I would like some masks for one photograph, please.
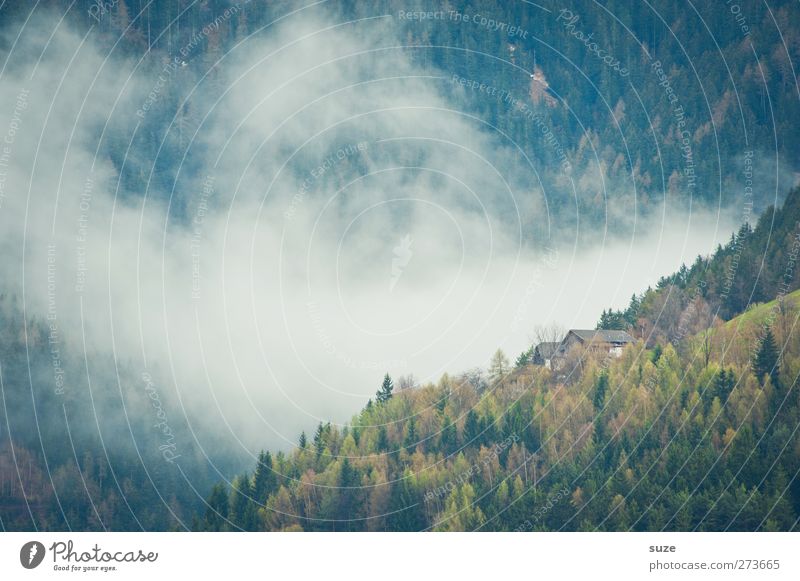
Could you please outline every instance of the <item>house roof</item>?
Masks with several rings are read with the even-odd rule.
[[[574,334],[582,341],[600,341],[608,343],[631,343],[635,341],[627,332],[619,330],[579,330],[573,329],[568,332]]]
[[[559,342],[542,342],[537,345],[535,349],[538,352],[539,356],[545,359],[549,359],[557,350],[560,344]]]

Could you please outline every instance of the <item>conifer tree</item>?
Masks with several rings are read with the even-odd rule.
[[[457,449],[457,433],[456,428],[449,417],[450,416],[444,415],[440,436],[440,446],[446,455],[452,454]]]
[[[606,372],[602,372],[599,376],[596,382],[595,391],[593,401],[595,410],[599,411],[604,407],[605,396],[608,386],[608,376]]]
[[[501,349],[497,349],[491,360],[489,370],[490,379],[494,382],[496,382],[504,378],[509,373],[509,362],[505,354]]]
[[[473,445],[477,444],[477,440],[480,435],[480,424],[478,416],[474,409],[471,409],[467,414],[464,425],[463,437],[465,445]]]
[[[658,344],[656,344],[651,355],[651,360],[653,364],[657,364],[657,363],[661,356],[663,352],[663,348],[659,342]]]
[[[231,519],[236,526],[244,530],[254,530],[256,511],[251,499],[252,497],[252,491],[249,474],[245,473],[234,479],[233,484],[233,490],[231,496]]]
[[[779,377],[779,355],[777,346],[774,337],[770,328],[767,328],[760,344],[752,365],[754,373],[763,386],[765,376],[769,375],[773,386],[778,387]]]
[[[325,444],[325,430],[322,423],[320,422],[315,433],[313,440],[314,447],[316,454],[317,458],[319,458],[324,450]]]
[[[338,498],[337,516],[339,520],[347,521],[343,528],[350,531],[356,523],[352,521],[356,507],[355,503],[357,492],[356,488],[359,484],[358,475],[346,456],[342,461],[339,475],[338,486]]]
[[[386,373],[383,380],[382,384],[380,388],[376,394],[376,401],[379,403],[384,403],[388,401],[392,396],[392,392],[394,387],[393,381],[388,373]]]
[[[255,471],[253,482],[253,496],[256,502],[260,504],[264,504],[269,494],[275,491],[277,487],[277,479],[274,471],[272,458],[270,453],[262,451],[258,457],[258,464]]]
[[[733,370],[726,372],[725,368],[722,368],[715,379],[713,396],[719,397],[720,402],[724,404],[727,400],[736,382]]]
[[[480,420],[480,424],[479,429],[480,437],[478,441],[482,444],[489,446],[496,442],[498,439],[498,426],[494,414],[489,410]]]
[[[223,484],[216,484],[213,487],[207,503],[204,519],[204,529],[208,531],[221,531],[226,529],[226,522],[228,515],[228,495]]]
[[[533,362],[534,348],[532,345],[528,350],[523,352],[516,358],[515,363],[515,368],[519,369],[531,364]]]
[[[378,429],[378,434],[376,446],[378,452],[388,451],[389,447],[388,434],[385,426],[381,425]]]
[[[418,443],[418,439],[416,429],[416,421],[413,417],[408,421],[408,425],[405,438],[403,444],[403,446],[407,451],[412,452]]]

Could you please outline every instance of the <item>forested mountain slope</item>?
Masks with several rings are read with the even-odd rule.
[[[800,187],[789,192],[781,207],[771,206],[759,217],[754,228],[749,222],[743,224],[724,246],[720,245],[712,255],[697,257],[690,267],[683,266],[674,274],[660,279],[655,289],[649,288],[643,294],[633,296],[629,305],[624,311],[607,310],[603,313],[596,327],[607,329],[624,329],[652,344],[656,339],[665,340],[679,333],[678,327],[683,320],[681,335],[697,332],[713,327],[758,303],[769,301],[800,286],[800,270],[796,265],[800,243]]]
[[[733,242],[645,294],[639,317],[650,321],[650,333],[626,349],[619,359],[583,351],[570,359],[568,368],[557,373],[522,361],[512,370],[498,357],[486,382],[473,374],[442,377],[439,383],[395,391],[387,377],[375,398],[345,426],[320,425],[313,437],[300,436],[298,448],[288,455],[263,453],[254,471],[235,478],[232,488],[216,485],[204,515],[194,526],[204,530],[779,530],[796,530],[800,513],[800,443],[797,432],[800,409],[797,382],[800,371],[800,292],[784,292],[796,288],[798,192],[794,191],[783,208],[765,213],[754,230],[744,226]],[[738,244],[742,245],[740,268],[757,268],[757,256],[766,256],[758,276],[742,278],[778,299],[752,307],[724,323],[716,315],[717,284],[707,282],[703,288],[714,310],[692,289],[705,271],[707,280],[726,269]],[[682,309],[647,309],[649,304],[672,293],[691,297]]]
[[[356,416],[348,427],[320,426],[312,440],[301,439],[301,447],[287,456],[264,454],[254,472],[237,477],[231,490],[216,486],[203,520],[195,525],[202,530],[648,530],[796,530],[800,493],[796,477],[800,464],[800,442],[797,437],[798,400],[797,377],[800,372],[800,346],[796,326],[800,294],[794,293],[787,299],[770,344],[760,379],[749,363],[761,351],[762,323],[745,314],[717,332],[717,347],[706,366],[695,336],[679,347],[668,344],[649,351],[640,343],[628,348],[619,360],[600,360],[586,355],[574,382],[561,383],[546,369],[527,366],[495,380],[481,393],[464,378],[444,376],[438,384],[400,391],[384,403],[373,404]]]
[[[96,352],[76,353],[73,337],[53,328],[47,320],[32,317],[25,325],[21,299],[14,293],[0,291],[0,486],[0,530],[162,530],[188,528],[193,512],[202,508],[201,498],[192,486],[206,489],[221,475],[209,465],[205,451],[214,454],[216,469],[229,470],[241,464],[229,454],[198,450],[193,444],[186,418],[164,412],[172,399],[166,385],[154,385],[149,375],[138,373],[122,362]]]
[[[645,216],[665,202],[671,210],[696,208],[742,208],[744,186],[754,175],[762,195],[753,199],[755,214],[776,201],[797,179],[800,139],[793,123],[800,111],[793,63],[800,57],[799,7],[796,3],[783,0],[766,5],[755,0],[737,1],[735,14],[728,3],[705,4],[700,11],[677,1],[658,4],[577,0],[567,7],[545,0],[539,3],[472,0],[431,5],[422,1],[331,2],[302,7],[293,2],[247,2],[164,0],[156,6],[137,0],[119,0],[112,3],[61,0],[50,4],[66,23],[88,33],[110,55],[135,61],[137,71],[162,79],[153,98],[142,96],[148,106],[132,148],[153,167],[124,162],[124,140],[110,127],[104,143],[122,177],[121,186],[129,194],[147,188],[165,192],[173,190],[178,160],[201,172],[200,146],[189,141],[225,90],[225,71],[252,57],[260,42],[286,28],[316,22],[367,37],[379,36],[379,54],[402,54],[429,76],[431,84],[458,109],[476,116],[475,130],[494,132],[524,165],[530,159],[536,178],[517,183],[523,196],[547,195],[547,210],[564,226],[579,214],[584,225],[607,224],[612,232],[629,227],[633,212]],[[24,2],[4,6],[7,23],[22,22],[32,8]],[[406,15],[434,10],[438,16],[423,19]],[[177,188],[176,211],[186,202]],[[9,48],[13,34],[1,40]]]

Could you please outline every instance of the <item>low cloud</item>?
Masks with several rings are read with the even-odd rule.
[[[155,160],[140,150],[145,124],[137,113],[153,89],[154,77],[134,61],[106,55],[62,26],[47,45],[46,21],[28,29],[0,80],[0,98],[11,105],[24,88],[27,102],[10,148],[0,220],[3,281],[23,296],[28,317],[45,317],[55,301],[56,322],[72,353],[96,357],[113,355],[124,367],[153,376],[168,416],[187,412],[202,439],[239,443],[249,449],[292,446],[299,432],[321,421],[346,421],[375,391],[385,371],[434,381],[442,374],[485,364],[498,345],[513,354],[528,346],[533,325],[556,320],[566,327],[592,327],[603,308],[625,306],[630,296],[729,236],[735,222],[724,214],[655,212],[646,219],[614,207],[629,222],[626,237],[591,227],[592,248],[584,247],[580,219],[565,227],[546,212],[545,193],[517,151],[466,114],[447,74],[414,66],[391,40],[391,30],[378,23],[368,35],[306,19],[301,26],[291,21],[266,40],[253,40],[222,57],[211,73],[191,84],[176,72],[168,88],[185,94]],[[175,172],[171,188],[164,189],[152,170],[165,165]],[[14,122],[14,108],[6,106],[0,115],[0,132]],[[146,115],[162,115],[166,98],[154,100]],[[98,388],[114,386],[114,377],[92,377]],[[55,281],[48,281],[48,256],[55,256]]]

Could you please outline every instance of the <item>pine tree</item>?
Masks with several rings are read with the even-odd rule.
[[[393,382],[389,374],[386,373],[383,380],[381,387],[376,394],[376,401],[379,403],[384,403],[391,399],[394,386]]]
[[[299,440],[299,447],[304,450],[307,446],[307,439],[306,435],[304,431],[302,431]]]
[[[761,342],[758,350],[752,364],[754,373],[763,386],[765,376],[769,375],[773,386],[777,388],[779,380],[779,355],[777,346],[774,337],[770,328],[767,328]]]

